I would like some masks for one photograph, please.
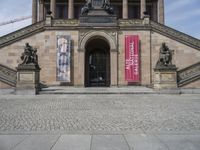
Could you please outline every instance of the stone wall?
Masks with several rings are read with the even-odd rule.
[[[181,88],[200,88],[200,80],[196,80],[198,81],[195,81],[191,83],[185,85]]]
[[[0,49],[0,54],[1,60],[0,58],[0,63],[13,69],[15,69],[19,63],[21,54],[24,50],[25,43],[27,43],[27,42],[32,46],[37,48],[38,50],[37,55],[38,53],[39,64],[41,68],[40,77],[40,81],[48,85],[59,85],[60,83],[56,81],[56,36],[59,35],[71,35],[72,41],[72,53],[73,55],[75,49],[76,51],[78,47],[78,32],[76,31],[45,31],[19,41]],[[74,64],[73,61],[74,61],[72,58],[72,65]],[[73,77],[71,81],[74,81]],[[77,68],[77,65],[74,67]]]
[[[152,31],[151,41],[152,57],[151,55],[152,65],[152,71],[155,66],[157,61],[159,57],[159,50],[162,43],[165,42],[166,44],[169,48],[174,50],[173,60],[173,64],[175,64],[178,69],[179,70],[180,70],[196,63],[199,62],[200,58],[200,51],[197,50],[186,45],[169,38],[160,34],[153,32]],[[198,83],[194,84],[191,86],[188,85],[187,87],[192,87],[192,86],[196,87],[200,87],[199,81]]]
[[[85,56],[84,52],[78,50],[78,41],[79,39],[78,34],[78,30],[65,31],[61,30],[46,30],[46,31],[36,34],[22,40],[16,42],[0,49],[0,63],[13,69],[15,69],[19,63],[21,54],[24,50],[25,43],[28,42],[32,46],[37,48],[38,50],[39,63],[41,68],[40,77],[40,81],[45,84],[50,85],[60,85],[60,82],[56,82],[56,35],[71,35],[72,43],[71,78],[71,85],[80,86],[84,86],[84,63]],[[151,86],[153,82],[153,68],[154,68],[159,56],[159,50],[162,43],[165,42],[169,47],[171,49],[175,50],[174,52],[173,63],[177,66],[179,70],[199,62],[200,58],[200,51],[162,35],[158,33],[153,32],[149,30],[133,30],[129,29],[129,30],[120,31],[118,37],[118,82],[119,86],[129,85],[125,80],[125,39],[125,35],[139,35],[140,39],[141,80],[141,85],[146,85]],[[187,85],[184,87],[200,87],[200,80],[195,82]],[[116,76],[116,74],[111,74],[111,78]],[[0,89],[6,85],[1,84]]]
[[[150,57],[150,31],[123,31],[119,36],[118,42],[119,44],[119,68],[118,72],[119,76],[119,85],[127,85],[128,83],[129,82],[125,81],[125,35],[139,35],[140,41],[139,45],[140,53],[140,59],[141,71],[140,69],[141,75],[141,85],[150,85],[151,83],[151,76],[150,61],[151,61],[149,55]]]
[[[4,83],[5,82],[0,81],[0,89],[8,89],[13,87],[9,85]]]

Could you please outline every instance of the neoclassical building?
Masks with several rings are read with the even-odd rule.
[[[32,0],[32,25],[26,27],[7,35],[0,37],[0,88],[16,87],[16,68],[21,61],[20,57],[24,49],[25,43],[29,43],[33,47],[37,48],[38,59],[41,70],[40,73],[40,82],[48,86],[60,85],[69,86],[94,87],[129,86],[147,86],[152,87],[155,81],[155,67],[159,57],[162,44],[165,43],[169,49],[173,51],[172,63],[177,67],[177,86],[181,88],[200,88],[200,40],[166,26],[164,23],[164,0],[112,0],[108,1],[100,0]],[[173,77],[166,73],[162,80],[172,80]]]
[[[111,3],[113,8],[114,8],[115,13],[119,19],[138,19],[143,18],[144,14],[142,13],[146,11],[150,16],[151,20],[164,24],[164,0],[111,0],[110,3]],[[50,10],[52,11],[52,17],[58,19],[78,19],[80,15],[82,6],[85,2],[85,0],[38,0],[33,0],[32,3],[32,22],[35,23],[44,20],[47,12]]]

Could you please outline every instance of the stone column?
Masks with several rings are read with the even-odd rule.
[[[140,0],[140,15],[142,20],[144,16],[144,12],[146,11],[146,0]]]
[[[159,22],[159,23],[164,24],[164,0],[158,0],[158,5],[159,13],[158,17],[159,15],[159,20],[158,18]]]
[[[127,19],[128,17],[128,0],[122,0],[123,2],[123,19]]]
[[[52,13],[52,17],[55,18],[56,16],[56,0],[51,0],[50,7],[50,9]]]
[[[39,21],[45,20],[44,19],[44,0],[40,0],[39,7]]]
[[[32,24],[36,23],[37,21],[37,0],[32,0]]]
[[[158,22],[158,13],[157,9],[158,11],[157,6],[157,2],[155,2],[157,1],[153,2],[153,13],[152,20]]]
[[[68,19],[73,19],[74,17],[74,0],[68,0]]]

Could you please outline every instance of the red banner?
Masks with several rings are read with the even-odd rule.
[[[125,38],[125,80],[129,82],[140,82],[140,72],[139,67],[140,69],[139,58],[139,36],[137,35],[126,35]]]

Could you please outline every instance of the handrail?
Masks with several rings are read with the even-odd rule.
[[[21,29],[11,33],[4,36],[0,37],[0,48],[12,43],[15,41],[22,39],[22,37],[26,37],[29,36],[38,31],[39,32],[42,28],[43,30],[44,25],[44,21],[42,21],[37,23],[36,23]]]
[[[164,35],[173,39],[182,43],[184,43],[184,44],[196,49],[200,51],[200,40],[184,33],[171,28],[162,24],[152,21],[150,21],[150,23],[152,30]]]
[[[178,85],[181,86],[185,85],[194,81],[200,79],[200,62],[197,63],[183,69],[179,70],[177,73]]]

